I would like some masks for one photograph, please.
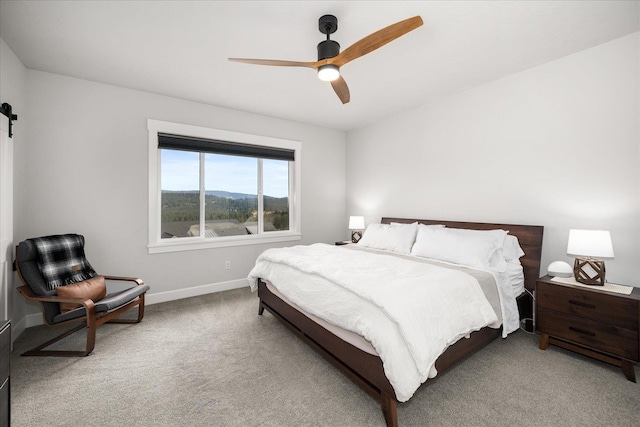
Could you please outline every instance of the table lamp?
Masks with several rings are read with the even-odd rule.
[[[350,216],[349,223],[349,228],[352,232],[351,239],[353,243],[357,243],[362,237],[362,232],[365,228],[364,216]]]
[[[603,286],[605,283],[605,264],[602,258],[614,258],[614,255],[611,238],[609,231],[599,230],[583,230],[571,229],[569,233],[567,254],[576,257],[573,270],[576,281],[588,285]]]

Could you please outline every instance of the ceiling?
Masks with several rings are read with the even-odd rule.
[[[299,122],[348,131],[397,113],[594,46],[640,30],[640,1],[236,1],[32,1],[0,0],[0,35],[27,68],[60,74]],[[343,50],[366,35],[411,16],[421,15],[424,25],[383,47],[344,66],[341,71],[350,88],[351,102],[343,106],[328,83],[320,81],[312,69],[262,66],[228,62],[227,57],[238,57],[316,61],[316,44],[325,39],[318,29],[318,18],[326,13],[338,16],[338,31],[330,37],[339,42]]]

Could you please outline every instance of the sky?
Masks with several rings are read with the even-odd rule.
[[[257,159],[249,157],[218,155],[219,154],[205,154],[205,190],[210,191],[216,190],[257,195]],[[162,190],[181,191],[197,191],[199,187],[199,153],[175,150],[161,150],[161,156]],[[284,161],[264,159],[263,166],[264,195],[275,197],[286,197],[288,193],[288,162]]]

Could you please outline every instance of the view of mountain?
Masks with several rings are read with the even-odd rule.
[[[238,193],[225,191],[215,190],[209,190],[204,192],[206,196],[216,196],[222,198],[237,200],[244,199],[256,199],[258,195],[254,194]],[[163,193],[198,193],[198,191],[188,191],[162,190]],[[277,199],[277,197],[266,195],[263,197],[273,199]]]
[[[228,198],[236,200],[241,199],[254,199],[258,196],[255,194],[236,193],[232,192],[215,190],[211,190],[209,191],[205,191],[205,195],[210,195],[219,197],[224,198]]]
[[[256,199],[258,195],[254,194],[250,194],[230,192],[226,191],[214,190],[205,191],[205,195],[210,196],[214,196],[222,198],[232,199],[236,200],[241,199]],[[162,190],[162,193],[169,194],[187,194],[192,193],[196,194],[199,192],[196,190],[191,191],[173,190]]]
[[[212,221],[227,220],[242,223],[249,221],[257,221],[258,204],[257,195],[212,190],[205,193],[204,210],[205,221]],[[173,223],[197,224],[201,215],[199,191],[171,191],[163,190],[161,199],[162,207],[161,220],[163,225]],[[264,196],[264,221],[272,223],[276,230],[288,229],[289,219],[289,201],[288,197],[279,198]],[[172,235],[177,235],[173,231]]]

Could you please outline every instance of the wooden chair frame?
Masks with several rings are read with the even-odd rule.
[[[131,324],[140,322],[144,315],[145,293],[126,304],[114,310],[102,313],[95,313],[95,304],[91,299],[69,298],[54,296],[42,296],[35,294],[27,284],[20,271],[18,264],[16,262],[16,268],[19,277],[24,284],[16,289],[28,300],[37,302],[41,305],[44,323],[50,327],[55,327],[80,322],[77,326],[50,340],[22,354],[22,356],[49,356],[72,357],[83,357],[88,355],[93,351],[95,344],[97,327],[107,323],[124,323]],[[83,305],[86,313],[84,316],[51,325],[46,318],[43,303],[73,303]],[[47,350],[43,349],[84,328],[87,330],[85,351]],[[145,284],[141,279],[128,277],[114,276],[104,276],[106,280],[135,282],[137,287]],[[116,319],[117,317],[138,305],[138,315],[136,319]]]

